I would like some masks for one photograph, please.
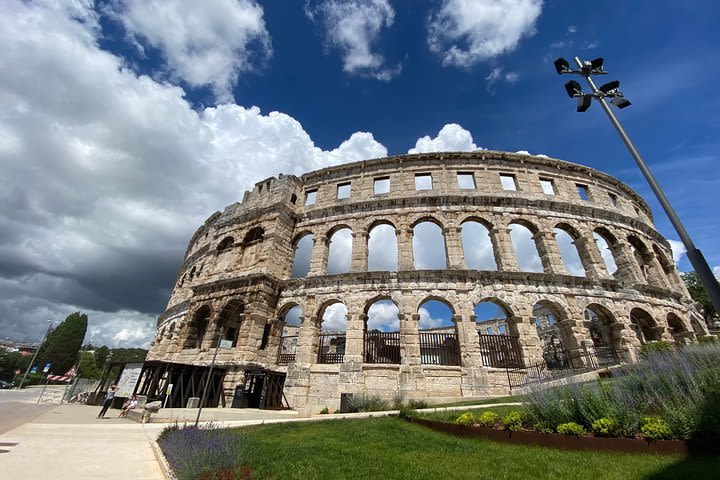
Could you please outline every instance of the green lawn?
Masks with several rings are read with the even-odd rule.
[[[359,479],[408,479],[412,480],[433,479],[550,479],[554,480],[575,479],[590,480],[611,479],[664,479],[687,478],[695,480],[717,478],[720,467],[720,457],[683,459],[675,456],[617,454],[600,452],[578,452],[505,444],[476,439],[462,439],[440,433],[394,418],[379,418],[276,424],[244,428],[240,430],[249,440],[245,460],[258,479],[320,479],[324,480]]]

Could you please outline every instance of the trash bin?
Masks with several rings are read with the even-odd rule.
[[[340,402],[340,412],[343,413],[349,413],[350,411],[350,403],[353,396],[353,394],[349,393],[341,393]]]

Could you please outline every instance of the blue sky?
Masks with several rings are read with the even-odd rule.
[[[720,182],[720,100],[714,88],[720,67],[717,54],[719,8],[715,2],[608,1],[599,6],[586,2],[525,0],[431,1],[412,0],[292,1],[217,0],[198,2],[134,0],[6,2],[0,25],[0,65],[6,66],[0,79],[0,249],[0,337],[31,339],[41,336],[46,319],[58,320],[79,308],[90,315],[89,341],[118,345],[146,345],[152,335],[155,317],[163,310],[189,237],[209,214],[237,200],[256,181],[281,172],[298,174],[328,165],[414,151],[485,148],[515,152],[522,150],[585,164],[614,175],[639,192],[654,209],[657,228],[670,240],[678,239],[624,147],[597,104],[581,115],[562,87],[569,78],[557,76],[551,62],[557,57],[605,58],[606,80],[618,79],[631,107],[617,112],[711,266],[720,271],[719,227],[714,202]],[[678,256],[680,270],[690,269],[686,258]]]

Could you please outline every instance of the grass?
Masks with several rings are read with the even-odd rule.
[[[485,405],[503,403],[509,403],[524,402],[524,396],[507,396],[505,397],[500,397],[481,400],[453,402],[449,403],[435,404],[428,405],[429,408],[456,407],[479,405]]]
[[[264,425],[240,429],[248,443],[242,454],[258,479],[381,479],[386,480],[401,479],[416,480],[441,478],[445,480],[464,479],[616,479],[620,480],[653,479],[691,478],[695,480],[717,478],[718,458],[682,458],[677,456],[635,455],[600,452],[578,452],[503,444],[480,439],[465,439],[439,433],[399,419],[383,417],[378,418]]]

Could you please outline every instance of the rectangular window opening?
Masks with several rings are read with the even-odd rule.
[[[260,349],[265,350],[268,344],[269,339],[271,331],[271,326],[270,324],[266,324],[264,328],[263,335],[261,341]]]
[[[337,189],[337,198],[338,200],[342,199],[346,199],[350,197],[351,187],[351,182],[346,182],[348,183],[338,184]]]
[[[584,201],[589,201],[588,187],[585,185],[580,184],[576,184],[577,189],[579,197]]]
[[[472,172],[458,172],[457,174],[458,184],[460,189],[476,189],[476,185],[474,176]]]
[[[547,195],[555,195],[554,185],[552,180],[550,179],[540,178],[540,184],[544,193]]]
[[[317,190],[310,190],[312,191],[307,191],[305,195],[305,205],[307,206],[316,204]]]
[[[390,177],[382,177],[380,178],[374,178],[374,194],[376,195],[389,193],[390,189]]]
[[[417,191],[424,190],[432,190],[432,175],[428,173],[421,174],[415,174],[415,188]]]
[[[503,190],[510,191],[517,191],[517,183],[515,175],[507,174],[500,174],[501,183]]]
[[[617,206],[618,202],[617,199],[617,195],[616,195],[612,193],[608,193],[609,198],[611,203],[613,206]]]

